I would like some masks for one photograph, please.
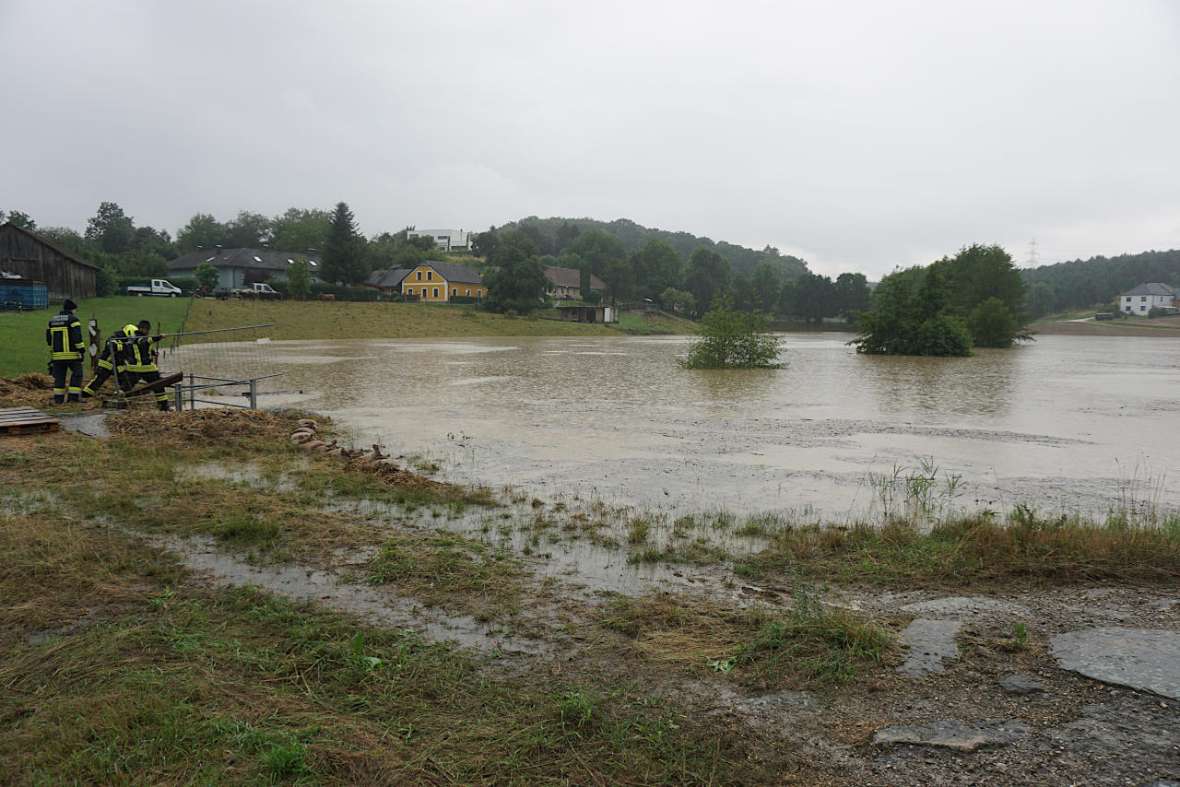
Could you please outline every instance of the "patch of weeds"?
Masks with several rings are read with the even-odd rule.
[[[638,598],[616,597],[605,604],[600,622],[605,627],[631,638],[637,651],[648,660],[726,674],[744,684],[760,688],[813,688],[843,684],[882,663],[895,647],[893,637],[886,629],[852,612],[823,606],[813,594],[801,594],[786,614],[762,608],[733,609],[706,599],[684,595],[656,594]]]
[[[24,453],[4,451],[0,453],[0,468],[10,468],[23,467],[29,465],[31,461]]]
[[[560,694],[557,699],[558,714],[563,727],[580,728],[589,723],[594,715],[595,703],[586,693],[580,690],[570,690]]]
[[[208,532],[220,541],[236,545],[265,546],[273,544],[280,536],[281,528],[274,522],[263,520],[254,515],[234,513],[216,521],[208,527]]]
[[[651,527],[651,523],[647,519],[639,518],[631,521],[628,526],[627,535],[627,543],[634,545],[645,544],[648,540]]]
[[[1022,652],[1027,650],[1029,646],[1029,634],[1027,626],[1024,622],[1014,622],[1012,629],[1012,633],[1011,637],[999,640],[995,643],[998,648],[1008,652]]]
[[[307,750],[303,745],[297,742],[285,744],[274,744],[263,754],[263,763],[266,771],[273,779],[288,779],[308,775],[310,771],[305,761]]]
[[[736,656],[744,681],[761,687],[835,685],[846,683],[857,676],[864,668],[880,664],[893,645],[893,637],[888,631],[845,610],[826,607],[809,591],[800,591],[790,613],[785,617],[766,620],[754,636],[739,647]]]
[[[782,517],[776,514],[768,513],[747,518],[740,527],[734,530],[734,535],[745,537],[765,538],[782,529],[784,523]]]

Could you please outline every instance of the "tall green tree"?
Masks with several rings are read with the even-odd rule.
[[[867,280],[863,273],[841,273],[835,281],[835,304],[838,314],[847,319],[852,318],[869,308],[871,292],[868,287]]]
[[[226,223],[224,227],[225,233],[224,244],[230,248],[257,248],[269,244],[272,236],[272,230],[271,219],[261,214],[248,211],[240,211],[235,218]]]
[[[694,251],[689,259],[687,273],[685,279],[685,289],[692,294],[695,302],[695,314],[699,315],[707,312],[711,308],[715,298],[728,291],[730,284],[730,265],[717,253],[707,248],[701,247]]]
[[[201,288],[207,293],[211,293],[217,286],[219,279],[219,273],[218,269],[208,262],[201,262],[194,270],[194,277]]]
[[[487,231],[475,235],[472,240],[472,250],[475,255],[487,258],[493,253],[498,240],[498,234],[494,226]]]
[[[500,233],[493,251],[488,260],[495,269],[487,276],[488,290],[488,309],[501,312],[530,313],[542,305],[547,284],[536,244],[528,233],[517,230],[509,230]]]
[[[935,356],[963,356],[971,354],[972,344],[970,332],[962,319],[950,313],[948,306],[950,295],[944,278],[936,267],[923,268],[919,266],[893,273],[883,278],[872,296],[870,310],[861,314],[861,333],[854,341],[858,352],[870,354]]]
[[[580,228],[575,224],[563,221],[560,227],[558,227],[555,233],[554,254],[559,255],[574,242],[580,233]]]
[[[205,213],[197,213],[191,217],[188,223],[178,231],[176,242],[178,250],[182,253],[187,253],[200,248],[210,249],[218,245],[225,246],[225,228],[213,215]]]
[[[144,226],[135,228],[132,246],[137,251],[157,255],[165,259],[172,259],[177,256],[176,247],[169,234],[166,230],[158,230],[150,226]]]
[[[1024,282],[1010,255],[1001,246],[974,244],[961,249],[954,257],[944,258],[933,264],[940,269],[946,281],[951,307],[957,314],[964,316],[969,314],[979,305],[991,298],[998,298],[1015,318],[1024,313]]]
[[[583,232],[570,244],[567,250],[582,259],[590,272],[600,277],[609,284],[608,269],[613,261],[625,260],[627,255],[624,246],[614,235],[599,229]]]
[[[4,212],[0,210],[0,224],[7,222],[12,224],[17,227],[31,231],[37,230],[37,225],[30,215],[21,211],[14,210],[9,211],[6,218]]]
[[[116,203],[107,201],[100,204],[95,216],[89,219],[85,235],[86,240],[103,252],[118,254],[128,251],[133,245],[135,228],[133,219],[125,214],[122,208]]]
[[[838,312],[835,285],[829,277],[806,272],[791,283],[791,301],[786,304],[786,313],[809,322],[820,323],[826,317],[835,316]]]
[[[363,280],[367,274],[365,259],[364,239],[359,234],[354,216],[348,205],[342,201],[337,204],[334,211],[329,234],[322,257],[323,270],[321,275],[326,281],[352,284]]]
[[[777,312],[779,299],[782,287],[781,276],[777,268],[767,263],[762,263],[755,269],[751,279],[751,286],[752,290],[751,301],[752,308],[767,314],[773,314]]]
[[[642,297],[658,300],[661,293],[670,288],[674,289],[681,286],[683,278],[683,263],[679,254],[671,245],[661,240],[653,239],[644,244],[640,249],[631,256],[631,265],[636,282],[638,294]]]
[[[322,251],[326,245],[330,230],[332,216],[331,212],[317,209],[301,209],[293,207],[271,220],[271,245],[274,249],[292,252],[306,252],[310,250]]]
[[[288,266],[287,277],[288,289],[291,296],[301,299],[307,298],[311,291],[311,277],[309,264],[303,257]]]

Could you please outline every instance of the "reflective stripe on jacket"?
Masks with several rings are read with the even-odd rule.
[[[126,371],[137,373],[159,371],[155,358],[155,344],[149,336],[139,336],[127,343],[127,354]]]
[[[77,317],[71,312],[63,311],[51,317],[46,333],[46,342],[50,349],[51,360],[58,361],[70,361],[82,359],[85,347],[82,334],[81,324]]]

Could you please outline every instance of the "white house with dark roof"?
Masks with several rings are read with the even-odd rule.
[[[1172,307],[1176,305],[1177,293],[1171,286],[1161,283],[1140,284],[1134,289],[1119,296],[1119,309],[1124,313],[1145,316],[1154,308]]]
[[[263,249],[236,248],[232,249],[197,249],[168,262],[168,270],[179,275],[191,275],[202,263],[208,263],[217,269],[219,274],[217,288],[230,290],[242,288],[255,281],[285,281],[289,268],[298,260],[307,260],[312,279],[319,279],[320,262],[316,255]]]

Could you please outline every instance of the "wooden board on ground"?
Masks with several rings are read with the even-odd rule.
[[[136,388],[126,394],[127,397],[134,397],[162,390],[179,382],[183,379],[183,373],[175,373],[148,384]]]
[[[34,409],[25,407],[0,409],[0,436],[36,433],[57,431],[60,427],[60,421],[56,418]]]

